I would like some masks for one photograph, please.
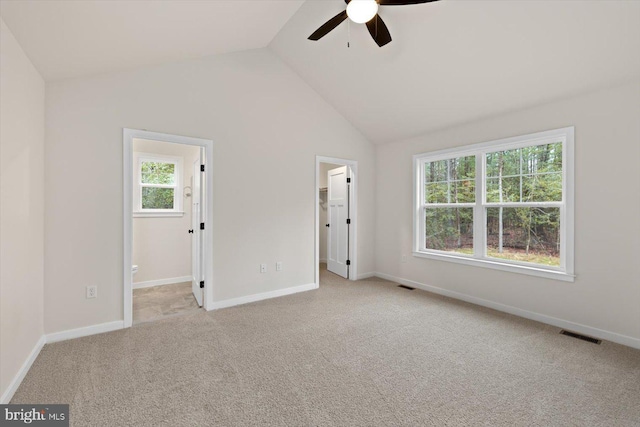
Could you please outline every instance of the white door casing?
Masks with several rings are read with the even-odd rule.
[[[201,233],[201,273],[205,283],[203,291],[203,307],[207,310],[213,310],[215,306],[213,291],[214,286],[213,271],[213,210],[211,206],[213,199],[213,172],[212,174],[214,144],[213,140],[160,133],[144,130],[123,128],[123,246],[123,326],[127,328],[133,325],[132,269],[132,244],[133,180],[133,142],[135,138],[197,146],[201,147],[201,157],[205,159],[206,173],[201,175],[203,186],[201,190],[206,196],[201,201],[200,213],[206,229]]]
[[[203,222],[201,213],[202,185],[203,174],[200,169],[202,159],[197,159],[193,165],[192,190],[191,217],[192,217],[191,225],[192,229],[192,291],[198,305],[202,306],[203,302],[203,293],[200,287],[200,281],[203,280],[201,257],[201,243],[203,239],[201,237],[200,223]]]
[[[327,269],[332,272],[348,279],[348,267],[347,262],[349,255],[349,240],[347,219],[349,218],[349,190],[347,182],[349,175],[349,169],[347,165],[327,171],[327,179],[328,189],[328,223],[329,229],[327,235]]]

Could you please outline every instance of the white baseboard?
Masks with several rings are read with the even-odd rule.
[[[373,277],[375,277],[377,273],[373,272],[368,272],[366,273],[358,274],[356,280],[361,280]]]
[[[457,292],[410,280],[397,277],[385,273],[377,272],[373,275],[401,284],[417,288],[437,294],[468,302],[525,318],[547,324],[597,338],[606,340],[634,348],[640,349],[640,339],[635,338],[589,326],[530,311],[464,294]]]
[[[173,284],[187,282],[192,282],[192,276],[183,276],[181,277],[170,278],[164,279],[159,279],[153,280],[134,283],[132,284],[132,288],[135,289],[157,286]]]
[[[301,292],[317,289],[318,285],[314,283],[287,288],[241,297],[228,299],[220,301],[215,301],[213,305],[212,310],[230,307],[249,303],[288,295]]]
[[[124,325],[124,321],[114,321],[81,328],[74,329],[48,334],[42,335],[10,384],[6,391],[4,391],[0,399],[0,404],[8,404],[45,344],[102,333],[123,329]]]
[[[43,334],[36,343],[34,347],[18,371],[6,390],[3,393],[0,399],[0,404],[8,404],[22,382],[24,378],[39,354],[46,342],[45,336]]]
[[[124,327],[124,321],[120,320],[121,321],[114,321],[80,328],[51,333],[46,335],[46,343],[52,343],[81,337],[103,333],[125,328]]]

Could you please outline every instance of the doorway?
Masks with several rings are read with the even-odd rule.
[[[124,180],[124,269],[124,327],[203,307],[209,310],[212,306],[212,234],[210,229],[212,222],[212,141],[194,138],[128,129],[124,129]]]
[[[316,282],[319,286],[319,270],[325,268],[330,272],[351,280],[357,280],[357,177],[357,161],[336,158],[316,156],[316,184],[315,188],[316,200],[316,255],[315,260]]]

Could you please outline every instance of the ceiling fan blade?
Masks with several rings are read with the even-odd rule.
[[[366,23],[367,28],[372,37],[379,47],[381,47],[392,41],[392,39],[388,29],[386,25],[380,16],[376,14],[376,16],[372,19]]]
[[[437,0],[379,0],[379,5],[383,6],[404,5],[409,5],[426,3],[430,2],[439,1]]]
[[[346,10],[341,12],[332,18],[320,27],[312,34],[307,39],[316,41],[323,37],[335,28],[347,18]]]

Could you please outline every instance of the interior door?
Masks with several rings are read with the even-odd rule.
[[[200,225],[204,220],[202,205],[203,197],[203,190],[204,172],[201,171],[201,164],[204,164],[202,153],[200,158],[195,161],[193,165],[192,192],[192,206],[191,210],[192,224],[192,292],[199,306],[203,306],[203,290],[200,286],[200,282],[204,280],[202,259],[204,238],[203,237],[204,230],[200,230]]]
[[[329,170],[327,179],[328,187],[328,225],[329,229],[327,235],[327,269],[332,272],[348,279],[348,267],[347,263],[349,250],[348,245],[349,238],[348,234],[349,230],[347,220],[349,217],[349,189],[347,181],[349,174],[349,170],[347,166],[343,166],[335,169]]]

